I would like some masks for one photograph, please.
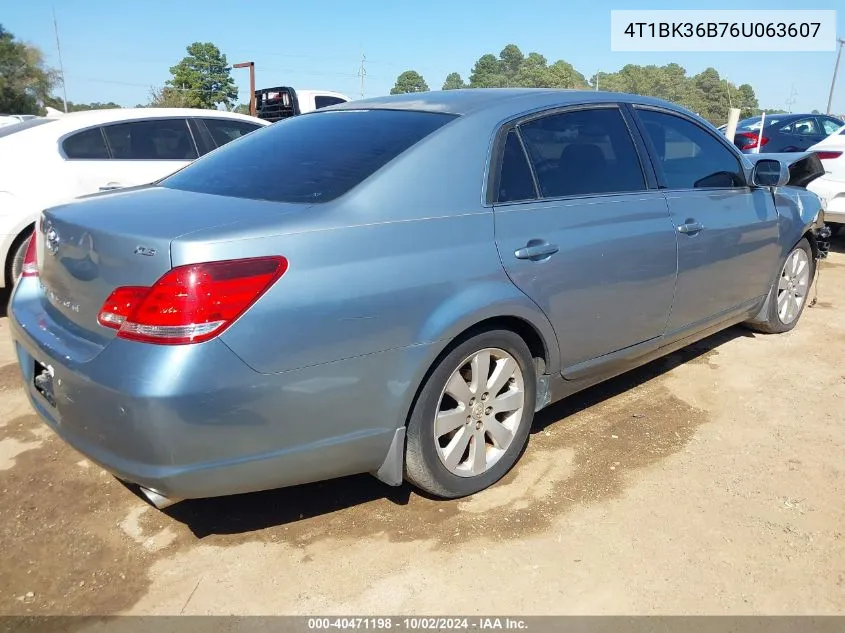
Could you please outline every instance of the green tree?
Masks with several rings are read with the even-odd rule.
[[[234,108],[233,112],[241,114],[242,114],[250,115],[249,104],[237,104]]]
[[[519,48],[514,44],[509,44],[499,53],[498,68],[498,74],[504,78],[506,86],[513,86],[516,77],[525,60],[525,57]]]
[[[0,23],[0,112],[15,114],[40,114],[43,101],[47,98],[58,79],[58,75],[45,65],[42,52],[37,48],[18,41]]]
[[[523,61],[513,80],[513,85],[517,87],[542,87],[546,81],[548,68],[547,59],[542,55],[532,51]]]
[[[413,70],[408,70],[399,75],[393,88],[391,89],[390,94],[394,95],[398,94],[422,92],[427,92],[429,88],[424,79],[419,73]]]
[[[477,60],[470,74],[469,81],[470,87],[475,88],[484,88],[505,87],[507,80],[501,73],[501,67],[498,59],[493,54],[486,54]]]
[[[161,88],[150,88],[150,100],[146,107],[162,107],[166,108],[177,107],[204,107],[190,104],[188,90],[181,90],[165,86]]]
[[[442,87],[442,90],[447,90],[462,89],[467,87],[467,86],[460,74],[456,72],[452,72],[447,76],[445,81]]]
[[[187,47],[187,56],[170,69],[173,78],[166,82],[168,87],[184,93],[181,100],[185,107],[216,109],[217,105],[222,104],[227,107],[231,107],[237,99],[238,90],[231,76],[231,68],[228,64],[226,56],[211,42],[196,42]],[[166,87],[159,96],[159,101],[179,101]]]
[[[68,108],[68,112],[85,111],[90,110],[107,109],[122,108],[119,104],[113,102],[101,103],[103,102],[80,103],[75,103],[69,100],[67,103]],[[62,111],[64,110],[64,103],[61,98],[54,96],[44,98],[43,107],[50,107]]]
[[[737,101],[733,106],[741,109],[740,118],[746,118],[755,115],[759,108],[759,103],[752,86],[748,84],[742,84],[737,89]]]

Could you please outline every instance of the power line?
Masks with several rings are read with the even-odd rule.
[[[367,73],[365,66],[366,58],[362,51],[361,59],[361,63],[358,75],[360,78],[360,95],[363,100],[365,92],[364,89],[364,84]]]
[[[69,112],[68,111],[65,78],[61,53],[55,10],[53,6],[52,10],[57,51],[59,62],[63,95],[63,100],[65,113]]]

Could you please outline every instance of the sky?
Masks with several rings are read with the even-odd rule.
[[[399,0],[243,2],[211,0],[150,0],[124,3],[111,0],[0,0],[0,23],[17,37],[42,49],[50,66],[58,67],[52,9],[57,18],[68,100],[76,102],[113,101],[125,107],[147,102],[151,86],[161,86],[170,77],[169,68],[185,56],[185,48],[194,41],[213,41],[227,56],[229,63],[255,61],[257,88],[287,85],[297,88],[335,90],[357,99],[361,93],[360,71],[362,55],[366,57],[363,93],[367,97],[387,94],[402,70],[418,70],[432,89],[439,89],[448,73],[458,71],[466,80],[475,61],[484,53],[496,53],[512,42],[526,54],[536,50],[551,61],[566,60],[588,78],[598,72],[614,72],[626,64],[680,64],[692,75],[711,65],[734,84],[751,83],[762,107],[787,109],[796,112],[826,109],[836,52],[690,53],[627,53],[610,51],[610,9],[677,9],[677,1],[630,2],[625,0],[561,2],[538,0],[465,0],[406,2]],[[754,9],[762,4],[768,9],[843,9],[837,12],[837,37],[845,37],[845,5],[839,0],[818,0],[807,6],[794,1],[768,0],[764,3],[740,0],[723,8]],[[845,62],[841,63],[832,112],[845,114]],[[233,75],[240,90],[239,101],[248,101],[248,70],[234,70]],[[713,4],[690,2],[687,8],[713,9]]]

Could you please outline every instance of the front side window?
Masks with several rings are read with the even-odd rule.
[[[192,160],[197,158],[197,151],[188,127],[186,119],[152,119],[154,120],[136,121],[105,126],[104,131],[114,160]]]
[[[82,131],[68,137],[63,141],[62,146],[65,155],[68,159],[87,160],[104,160],[109,158],[109,154],[100,128],[98,127]]]
[[[843,123],[835,119],[827,118],[822,118],[821,121],[823,130],[825,135],[830,135],[836,133],[839,129],[843,127]]]
[[[740,162],[736,155],[732,152],[710,132],[688,120],[671,114],[639,108],[638,115],[644,125],[647,135],[653,146],[668,189],[720,188],[745,187],[746,183]]]
[[[619,108],[601,108],[566,112],[547,116],[519,125],[543,197],[556,197],[641,191],[646,188],[642,169],[635,146]]]
[[[158,183],[170,188],[224,196],[285,202],[316,203],[329,201],[346,193],[416,143],[454,119],[454,115],[441,113],[373,109],[365,110],[311,113],[286,119],[248,135],[238,142],[226,145]]]
[[[214,118],[208,118],[203,120],[216,145],[220,147],[230,142],[262,127],[261,125],[250,123],[245,121]]]

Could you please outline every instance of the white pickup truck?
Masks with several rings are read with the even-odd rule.
[[[313,111],[322,108],[351,101],[349,97],[337,92],[316,90],[296,90],[290,87],[275,87],[255,91],[255,99],[256,117],[273,122],[289,117]]]

